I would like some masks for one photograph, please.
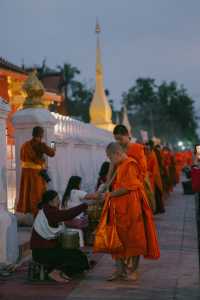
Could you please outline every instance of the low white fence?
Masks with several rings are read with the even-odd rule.
[[[80,142],[93,144],[104,145],[108,143],[112,140],[112,133],[106,130],[100,129],[96,127],[91,124],[85,123],[71,118],[67,116],[63,116],[59,114],[55,113],[51,113],[56,119],[55,131],[54,132],[57,140],[60,141],[64,141],[70,139],[68,138],[74,139]]]

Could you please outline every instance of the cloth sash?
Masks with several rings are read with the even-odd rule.
[[[34,222],[33,227],[38,234],[43,238],[47,240],[55,239],[61,234],[64,229],[64,225],[63,224],[58,226],[59,227],[53,227],[49,226],[48,221],[42,209],[38,211],[38,213]]]
[[[22,160],[21,165],[22,168],[26,168],[40,170],[44,169],[45,165],[43,163],[42,165],[33,163],[34,162],[23,162]]]

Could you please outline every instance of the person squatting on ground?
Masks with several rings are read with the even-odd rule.
[[[59,282],[67,282],[69,278],[68,277],[89,269],[88,261],[86,255],[78,249],[63,249],[59,242],[59,236],[63,230],[63,225],[60,223],[74,218],[87,210],[88,206],[84,203],[69,209],[59,209],[60,201],[57,192],[53,190],[49,190],[44,193],[41,201],[38,205],[39,211],[34,221],[30,243],[32,251],[33,260],[42,264],[47,265],[48,271],[48,276],[52,279]]]
[[[71,208],[81,204],[88,200],[96,200],[100,194],[96,193],[88,193],[85,191],[81,189],[81,184],[82,178],[78,176],[71,176],[68,183],[62,199],[62,207],[67,208]],[[83,212],[82,214],[81,212],[73,221],[73,223],[79,225],[81,228],[81,223],[84,229],[86,222],[86,217]],[[80,247],[84,247],[84,240],[83,231],[80,227],[80,229],[73,229],[73,225],[71,225],[72,230],[79,233],[80,243]],[[69,227],[69,222],[68,225]]]

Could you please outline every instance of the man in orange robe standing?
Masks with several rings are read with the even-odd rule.
[[[32,136],[31,140],[24,143],[21,148],[20,155],[21,165],[22,169],[21,176],[20,189],[19,196],[19,200],[17,204],[16,212],[25,213],[23,214],[30,213],[35,216],[38,210],[37,206],[41,199],[43,194],[47,188],[47,184],[42,173],[46,169],[45,162],[44,154],[51,156],[51,157],[55,155],[55,149],[52,148],[46,145],[42,140],[44,133],[43,127],[38,126],[33,128]]]
[[[145,258],[154,259],[158,259],[160,256],[160,252],[158,243],[156,230],[153,219],[152,211],[149,205],[143,185],[139,179],[140,175],[140,171],[138,167],[138,163],[132,158],[127,156],[119,143],[110,143],[107,148],[107,156],[115,167],[115,177],[112,186],[112,192],[106,194],[106,201],[110,201],[109,212],[109,221],[111,226],[115,222],[118,235],[123,247],[121,250],[116,253],[111,251],[112,256],[116,261],[116,270],[108,280],[113,280],[129,278],[135,280],[136,280],[138,276],[137,272],[138,266],[132,258],[138,257],[142,254]],[[102,219],[100,219],[100,223],[97,231],[96,239],[94,245],[94,251],[98,252],[98,245],[102,243],[98,239],[98,229],[101,226]],[[130,266],[130,260],[132,263]]]
[[[120,144],[125,151],[128,156],[131,157],[137,161],[139,170],[140,170],[139,174],[139,178],[140,180],[143,184],[150,204],[153,211],[155,211],[156,206],[153,191],[151,188],[147,166],[147,162],[144,150],[144,145],[137,143],[131,143],[131,139],[127,128],[123,125],[118,125],[114,128],[113,133],[114,137],[116,141]]]
[[[153,141],[149,141],[146,145],[146,150],[147,164],[150,181],[152,189],[154,192],[156,203],[156,209],[155,213],[163,213],[165,212],[163,198],[163,186],[160,171],[158,162],[157,157],[153,148],[154,146]]]
[[[173,153],[168,146],[165,146],[162,151],[162,155],[165,169],[166,175],[168,178],[168,182],[167,191],[168,193],[173,191],[173,188],[176,182],[175,178],[176,174],[176,165],[175,158]]]

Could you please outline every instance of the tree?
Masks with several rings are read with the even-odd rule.
[[[71,85],[71,96],[68,100],[68,101],[70,116],[77,118],[85,122],[89,122],[90,119],[89,114],[89,109],[90,103],[92,99],[93,94],[93,90],[92,89],[87,87],[87,85],[83,83],[78,81],[74,81]]]
[[[144,129],[148,131],[152,137],[153,135],[161,137],[164,142],[168,142],[174,145],[179,140],[187,140],[194,143],[197,138],[196,130],[197,126],[194,110],[194,101],[187,93],[186,89],[182,86],[178,87],[176,82],[172,82],[168,83],[164,82],[160,85],[156,85],[155,80],[150,78],[145,79],[139,78],[134,86],[128,90],[128,92],[123,94],[123,101],[126,101],[131,122],[138,134],[140,129]]]
[[[61,92],[63,89],[64,99],[64,100],[61,105],[62,106],[61,109],[63,114],[66,115],[68,111],[68,105],[70,97],[71,85],[73,85],[75,76],[81,73],[80,72],[76,67],[71,66],[71,64],[66,63],[65,62],[63,66],[59,66],[57,67],[60,71],[62,75],[62,80],[60,86]]]

